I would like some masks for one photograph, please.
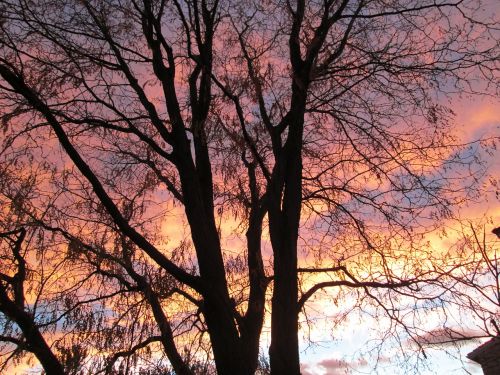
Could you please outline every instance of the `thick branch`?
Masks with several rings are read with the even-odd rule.
[[[143,250],[162,267],[181,282],[199,291],[201,288],[197,277],[189,274],[169,260],[159,251],[144,237],[133,228],[123,216],[114,202],[105,190],[98,178],[81,156],[69,139],[65,131],[48,106],[42,101],[34,90],[29,87],[20,76],[13,72],[4,65],[0,63],[0,75],[21,95],[29,102],[31,106],[43,115],[51,126],[59,140],[61,145],[82,174],[91,184],[94,192],[122,232],[130,238],[137,246]]]

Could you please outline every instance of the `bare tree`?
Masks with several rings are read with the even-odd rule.
[[[200,340],[198,352],[204,348],[205,330],[209,336],[209,346],[219,374],[250,374],[256,371],[268,289],[272,284],[270,366],[272,374],[299,374],[298,318],[315,292],[329,288],[360,290],[412,336],[406,324],[386,299],[394,293],[432,299],[421,285],[438,285],[451,269],[439,273],[432,262],[422,267],[423,236],[450,216],[453,205],[469,199],[481,170],[457,167],[472,165],[452,134],[451,111],[438,104],[438,93],[477,92],[472,75],[493,84],[499,44],[490,35],[494,22],[482,14],[478,1],[427,2],[362,0],[275,2],[166,1],[4,0],[0,26],[0,103],[6,136],[2,156],[7,160],[15,150],[25,150],[34,161],[49,163],[56,172],[47,187],[51,194],[61,193],[47,208],[48,215],[31,215],[40,226],[66,240],[72,261],[115,290],[128,315],[147,312],[155,323],[141,328],[142,336],[134,336],[134,329],[124,330],[134,343],[114,350],[105,367],[110,372],[118,358],[126,358],[158,341],[176,373],[193,373],[189,356],[178,349],[182,342],[193,343],[193,330]],[[163,246],[158,226],[172,202],[183,208],[186,235],[175,248]],[[232,216],[244,230],[237,246],[227,249],[221,223]],[[301,249],[314,255],[316,264],[299,264]],[[264,237],[270,235],[270,265],[266,267]],[[169,318],[178,298],[182,302],[179,317]],[[311,275],[321,274],[330,280],[319,283]]]
[[[492,337],[500,335],[499,323],[500,313],[500,273],[498,240],[490,240],[487,236],[484,226],[469,224],[468,228],[465,222],[462,227],[462,236],[451,252],[463,266],[450,275],[455,282],[455,287],[451,296],[453,303],[466,312],[466,316],[472,316],[472,321],[478,337]],[[492,229],[493,234],[496,234],[496,229]],[[467,322],[463,325],[471,326]]]

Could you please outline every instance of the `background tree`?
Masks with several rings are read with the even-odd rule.
[[[188,348],[198,323],[200,338],[206,329],[212,354],[219,374],[248,374],[256,372],[268,287],[272,284],[270,367],[274,374],[299,374],[298,317],[317,290],[349,288],[377,305],[417,343],[418,332],[401,319],[393,295],[434,300],[445,279],[455,264],[440,269],[420,259],[430,254],[423,245],[424,235],[450,216],[452,206],[470,198],[481,169],[455,169],[473,162],[452,137],[451,112],[439,104],[437,92],[476,91],[471,74],[494,83],[498,45],[491,33],[493,22],[482,12],[479,2],[348,1],[297,2],[117,1],[2,1],[0,73],[0,96],[5,132],[4,150],[27,150],[35,162],[47,161],[55,171],[46,188],[53,197],[45,215],[33,215],[37,223],[66,241],[68,256],[114,295],[110,304],[89,307],[89,317],[98,310],[103,312],[101,324],[111,324],[108,337],[93,336],[94,343],[112,352],[104,369],[113,370],[113,360],[135,354],[158,340],[176,373],[193,373],[188,356],[178,347]],[[186,233],[177,243],[165,244],[160,223],[180,206]],[[124,310],[125,340],[110,340],[119,330],[106,313]],[[228,242],[226,225],[231,217],[239,231],[235,242]],[[144,313],[154,323],[134,325]],[[194,353],[207,349],[203,339]],[[299,250],[312,255],[303,259]]]
[[[453,303],[473,317],[471,321],[475,323],[473,328],[478,336],[492,337],[500,335],[499,323],[500,305],[500,288],[499,284],[500,276],[498,246],[498,236],[494,228],[492,237],[486,234],[485,226],[462,223],[460,239],[450,252],[460,261],[462,266],[457,268],[457,272],[450,274],[455,282],[455,287],[451,296]],[[464,322],[464,326],[470,326]]]

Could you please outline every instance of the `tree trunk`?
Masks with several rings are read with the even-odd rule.
[[[265,274],[261,250],[261,243],[263,214],[258,207],[253,207],[249,220],[249,227],[246,234],[247,239],[248,259],[250,290],[247,311],[243,319],[240,330],[244,359],[250,374],[254,374],[258,366],[259,348],[259,344],[260,336],[264,320],[265,308],[265,296],[268,283]]]
[[[300,373],[298,338],[297,303],[297,266],[296,257],[292,254],[297,251],[292,246],[281,248],[282,255],[275,258],[275,267],[274,290],[272,302],[272,324],[271,335],[270,362],[273,375],[288,374],[292,375]]]
[[[64,375],[65,373],[62,365],[49,346],[46,342],[32,318],[28,313],[20,308],[12,301],[10,299],[4,289],[0,287],[0,310],[17,324],[23,333],[25,340],[26,350],[33,353],[37,358],[45,371],[49,375]]]
[[[229,317],[229,312],[224,308],[225,303],[221,301],[221,296],[216,296],[217,291],[212,291],[212,296],[204,298],[204,313],[210,337],[217,370],[217,374],[221,375],[244,374],[249,374],[243,359],[240,342],[235,326],[232,321],[232,313]],[[221,302],[217,303],[217,298]]]
[[[294,80],[292,87],[292,96],[289,129],[286,143],[278,160],[278,179],[279,183],[272,186],[272,197],[269,208],[269,217],[270,233],[274,256],[274,285],[272,303],[272,319],[270,356],[272,375],[300,375],[300,366],[298,336],[298,283],[297,260],[297,244],[300,221],[302,194],[302,144],[307,85],[297,85],[298,80]],[[284,197],[280,199],[282,191]]]
[[[269,213],[271,239],[274,253],[274,285],[272,303],[272,319],[270,355],[272,374],[300,374],[298,338],[298,313],[297,244],[300,215],[301,193],[301,175],[302,167],[301,163],[300,146],[299,148],[288,154],[284,176],[285,184],[282,210],[275,202]],[[291,147],[295,146],[292,142]]]
[[[37,358],[39,360],[47,375],[64,375],[65,373],[62,365],[54,354],[33,322],[30,321],[26,313],[23,314],[26,316],[18,316],[17,322],[22,330],[26,339],[29,344],[29,349]]]

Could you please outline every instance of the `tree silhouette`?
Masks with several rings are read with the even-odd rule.
[[[23,218],[14,231],[34,226],[56,238],[64,252],[59,253],[77,287],[66,296],[67,304],[53,319],[62,322],[74,311],[80,311],[87,325],[67,327],[68,336],[85,337],[90,346],[112,354],[105,359],[96,357],[87,365],[104,372],[127,371],[145,366],[143,358],[165,355],[176,374],[201,373],[204,359],[213,358],[219,374],[254,374],[259,362],[259,345],[269,294],[271,317],[270,371],[274,374],[299,374],[299,315],[313,295],[323,289],[354,290],[379,308],[417,342],[418,332],[401,319],[392,296],[413,296],[416,300],[437,298],[422,285],[439,289],[451,270],[434,268],[435,256],[423,246],[424,236],[451,215],[453,206],[470,198],[476,188],[478,168],[461,168],[474,163],[452,135],[452,111],[439,104],[439,95],[460,91],[472,93],[486,90],[473,84],[475,79],[493,83],[499,46],[491,33],[494,22],[485,16],[478,1],[405,1],[354,0],[237,2],[160,0],[36,0],[6,0],[1,3],[0,105],[5,136],[2,154],[13,174],[35,163],[50,170],[43,183],[35,180],[37,195],[23,210]],[[164,237],[162,228],[185,224],[175,246]],[[60,353],[79,358],[66,345]],[[236,222],[233,235],[224,225]],[[81,298],[86,289],[95,299]],[[5,201],[16,202],[12,194]]]

